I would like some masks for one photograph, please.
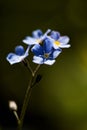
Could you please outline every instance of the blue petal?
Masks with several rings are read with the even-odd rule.
[[[47,37],[44,41],[43,47],[44,53],[51,53],[52,49],[53,49],[53,45],[50,39],[48,38]]]
[[[37,64],[43,64],[43,58],[42,57],[34,56],[33,58],[33,62]]]
[[[13,53],[9,53],[7,57],[6,58],[7,60],[11,65],[17,63],[21,61],[20,56],[17,56],[17,55]]]
[[[60,36],[60,33],[56,31],[52,31],[50,35],[52,39],[53,38],[54,40],[58,40]]]
[[[59,42],[63,44],[67,44],[69,41],[70,40],[68,36],[61,36],[58,40]]]
[[[41,37],[43,34],[41,30],[39,29],[36,30],[32,32],[32,36],[37,39]]]
[[[34,45],[31,49],[31,50],[36,56],[43,55],[43,49],[41,45],[37,44],[38,45]]]
[[[47,60],[43,63],[49,65],[53,65],[55,62],[55,60]]]
[[[7,60],[11,65],[17,63],[21,62],[24,58],[25,58],[30,54],[28,54],[30,47],[28,46],[24,54],[22,55],[18,55],[20,51],[18,51],[18,54],[13,53],[9,53],[6,58]],[[15,48],[18,49],[18,47]],[[19,48],[21,48],[20,46]],[[17,51],[17,50],[16,49],[16,51]]]
[[[16,46],[15,49],[15,53],[20,56],[22,56],[23,55],[25,51],[23,47],[24,46],[19,45],[21,46]]]
[[[53,59],[57,58],[62,51],[61,49],[56,49],[58,50],[54,50],[52,55]]]
[[[25,43],[29,45],[31,45],[38,44],[38,43],[35,38],[33,38],[28,36],[22,41]]]

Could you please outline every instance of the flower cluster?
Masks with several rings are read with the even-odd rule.
[[[62,48],[69,48],[70,46],[70,44],[68,44],[69,40],[69,37],[67,36],[61,36],[59,32],[55,31],[51,31],[49,28],[43,35],[43,32],[39,29],[32,32],[32,38],[31,36],[27,36],[23,41],[23,43],[27,44],[28,46],[26,50],[26,52],[23,47],[24,46],[18,45],[20,46],[16,46],[15,51],[15,53],[9,53],[6,58],[9,63],[12,64],[18,63],[22,61],[29,55],[29,51],[33,52],[34,56],[33,57],[33,62],[37,64],[45,64],[50,65],[54,64],[55,60],[59,55],[62,51]]]

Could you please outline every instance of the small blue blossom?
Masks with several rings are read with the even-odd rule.
[[[39,64],[45,64],[50,65],[54,64],[55,60],[56,57],[61,53],[61,49],[55,49],[54,50],[53,45],[50,39],[46,38],[44,41],[43,45],[37,44],[32,47],[31,51],[34,53],[33,62]]]
[[[28,36],[23,40],[24,43],[29,45],[33,45],[37,44],[42,43],[42,41],[46,38],[47,34],[52,30],[49,29],[43,34],[41,30],[39,29],[36,30],[32,32],[32,37]]]
[[[8,62],[12,65],[13,64],[18,63],[25,59],[29,54],[28,55],[29,49],[30,47],[28,45],[28,49],[27,47],[26,52],[23,47],[24,46],[18,45],[20,46],[16,46],[15,49],[15,53],[9,53],[6,58]]]
[[[68,36],[60,36],[60,33],[56,31],[52,31],[50,35],[51,36],[46,36],[52,41],[54,49],[63,48],[69,48],[70,46],[70,44],[68,44],[69,40],[70,40]]]

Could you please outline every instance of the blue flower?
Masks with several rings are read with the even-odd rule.
[[[19,45],[20,46],[16,46],[15,49],[15,53],[9,53],[6,58],[8,62],[12,65],[13,64],[18,63],[25,59],[28,55],[29,47],[30,49],[29,45],[28,47],[25,52],[25,50],[24,50],[23,46]]]
[[[46,38],[44,41],[43,45],[37,44],[32,47],[31,51],[34,53],[33,62],[39,64],[45,64],[50,65],[54,64],[55,60],[56,57],[61,53],[61,49],[54,49],[53,46],[52,41],[51,43],[50,39]]]
[[[63,48],[69,48],[70,46],[70,44],[68,44],[69,40],[70,40],[68,36],[60,36],[60,33],[56,31],[52,31],[49,37],[48,35],[48,38],[52,41],[54,49]]]
[[[43,34],[41,30],[39,29],[32,32],[32,37],[28,36],[23,40],[24,43],[30,45],[32,45],[42,43],[42,41],[46,38],[47,34],[52,30],[49,29]]]

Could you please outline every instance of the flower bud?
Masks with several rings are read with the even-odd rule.
[[[17,111],[17,105],[15,101],[9,101],[9,108],[14,111]]]

